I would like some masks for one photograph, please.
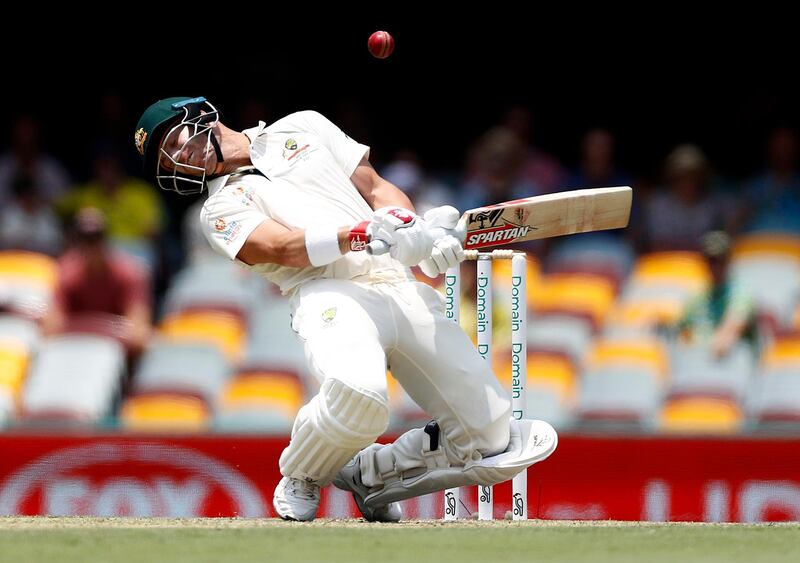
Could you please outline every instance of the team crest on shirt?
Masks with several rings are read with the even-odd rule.
[[[295,139],[291,138],[290,138],[286,140],[285,144],[285,148],[291,151],[293,151],[297,149],[297,143]]]
[[[332,307],[323,311],[322,316],[323,321],[327,324],[331,323],[334,319],[336,315],[337,311],[337,307]]]
[[[215,220],[214,227],[217,231],[222,232],[226,229],[227,225],[227,223],[224,219],[220,218]]]

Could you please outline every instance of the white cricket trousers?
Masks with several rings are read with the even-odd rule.
[[[411,398],[437,422],[449,445],[447,455],[452,463],[461,463],[502,452],[508,444],[511,407],[509,396],[461,328],[445,316],[443,296],[426,284],[414,281],[366,283],[334,279],[318,279],[304,283],[292,299],[293,310],[292,327],[304,342],[306,357],[312,372],[321,382],[333,378],[355,389],[363,389],[387,398],[386,366]],[[298,419],[304,416],[305,408],[298,413]],[[302,426],[302,420],[297,420],[294,427]]]

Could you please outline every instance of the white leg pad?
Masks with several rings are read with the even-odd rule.
[[[468,462],[462,466],[456,466],[446,463],[444,452],[426,451],[426,439],[415,429],[397,439],[400,443],[407,434],[410,440],[422,441],[417,464],[407,460],[401,466],[397,464],[391,469],[386,464],[391,445],[362,452],[362,476],[366,473],[378,474],[383,486],[371,483],[377,490],[366,497],[365,502],[368,507],[378,507],[393,502],[410,498],[453,487],[475,485],[492,485],[509,480],[532,465],[545,459],[555,451],[558,441],[556,432],[551,425],[544,421],[523,419],[518,421],[511,418],[510,439],[509,444],[505,451],[499,454]],[[438,449],[445,449],[440,445]]]
[[[366,389],[358,389],[335,379],[327,379],[323,383],[318,394],[300,410],[295,421],[289,446],[282,453],[279,464],[282,475],[312,481],[321,486],[327,486],[342,467],[359,451],[376,440],[387,429],[389,418],[387,401],[379,394]]]

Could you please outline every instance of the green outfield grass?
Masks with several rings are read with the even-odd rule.
[[[648,524],[614,522],[454,522],[410,522],[393,525],[368,524],[358,521],[319,521],[312,523],[289,523],[268,519],[184,519],[0,518],[0,562],[144,562],[293,561],[356,562],[430,561],[443,562],[480,561],[484,563],[517,561],[566,562],[753,562],[792,561],[800,555],[800,524],[764,525]]]

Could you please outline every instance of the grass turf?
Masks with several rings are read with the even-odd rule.
[[[364,522],[323,520],[310,523],[290,523],[269,519],[212,519],[0,518],[0,562],[44,561],[62,563],[85,561],[134,562],[302,561],[439,562],[492,561],[593,562],[765,562],[790,560],[800,552],[800,524],[761,525],[598,522],[501,521],[489,522],[408,522],[395,525],[368,524]]]

